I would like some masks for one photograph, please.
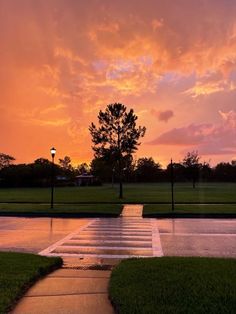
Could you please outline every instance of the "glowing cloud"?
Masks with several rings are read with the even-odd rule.
[[[226,112],[218,111],[222,118],[222,121],[218,125],[208,124],[191,125],[184,127],[173,129],[162,134],[157,138],[150,142],[149,144],[154,145],[169,145],[186,146],[190,146],[201,154],[204,155],[226,155],[228,154],[233,155],[236,151],[236,111],[230,110],[232,111]]]
[[[17,162],[29,162],[39,156],[47,155],[52,143],[58,148],[58,158],[69,155],[74,162],[91,160],[92,154],[88,125],[96,119],[97,112],[111,102],[122,102],[140,114],[140,124],[148,126],[145,141],[154,145],[141,145],[138,154],[155,156],[155,145],[163,145],[158,158],[167,161],[170,152],[178,158],[182,150],[197,146],[208,154],[223,153],[222,158],[229,159],[234,143],[234,135],[236,87],[236,9],[235,0],[219,1],[211,0],[202,2],[185,0],[177,1],[169,0],[125,1],[91,0],[85,1],[67,0],[10,1],[2,0],[0,25],[1,51],[0,93],[1,101],[0,130],[3,139],[0,144],[0,151],[16,156]],[[167,121],[171,130],[166,130]],[[22,146],[28,148],[22,152]]]

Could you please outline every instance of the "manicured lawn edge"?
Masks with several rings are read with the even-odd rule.
[[[214,314],[233,313],[235,309],[236,297],[236,282],[234,278],[236,277],[236,259],[213,258],[193,257],[162,257],[160,258],[131,259],[122,261],[112,272],[109,284],[109,297],[115,309],[116,313],[123,314],[134,314],[189,313],[197,314],[204,313]]]
[[[140,204],[142,203],[154,205],[156,204],[161,205],[171,205],[171,202],[159,201],[161,202],[155,201],[144,201],[146,202],[138,201],[126,200],[125,197],[120,201],[95,201],[67,202],[57,202],[54,204],[61,205],[107,205],[111,204],[115,205],[130,204]],[[176,205],[182,205],[180,204],[187,205],[199,205],[203,204],[216,205],[223,205],[227,204],[232,205],[236,205],[236,202],[228,201],[227,202],[213,201],[212,202],[208,201],[200,202],[202,201],[191,201],[193,202],[187,201],[183,201],[179,202],[175,202]],[[0,205],[3,204],[37,204],[39,205],[44,204],[50,206],[50,203],[43,202],[37,201],[0,201]]]
[[[122,204],[105,204],[103,205],[99,204],[85,205],[87,204],[79,205],[61,205],[55,204],[52,210],[49,205],[44,204],[5,204],[0,206],[0,216],[7,216],[30,217],[51,217],[74,218],[83,218],[106,217],[118,217],[122,210]]]
[[[173,212],[171,204],[144,204],[143,217],[156,218],[236,218],[236,204],[181,204],[175,203]]]
[[[17,212],[11,211],[13,212],[5,211],[7,212],[1,211],[0,216],[5,217],[21,217],[38,218],[42,217],[55,218],[115,218],[119,217],[119,214],[99,213],[68,213],[64,212],[60,213],[46,212],[39,213],[35,212]]]
[[[35,217],[82,218],[106,218],[119,217],[125,202],[121,204],[108,203],[104,204],[61,204],[55,203],[53,209],[50,208],[50,205],[42,203],[41,204],[19,203],[10,203],[0,204],[0,216],[29,217]],[[171,211],[171,204],[160,204],[156,203],[154,204],[144,203],[143,217],[148,218],[227,218],[236,218],[236,204],[181,204],[175,203],[175,210]]]
[[[117,214],[99,213],[77,213],[79,214],[71,213],[33,213],[35,212],[30,213],[26,213],[22,212],[23,213],[15,212],[0,212],[0,217],[21,217],[38,218],[42,217],[49,218],[117,218],[120,216]],[[205,218],[208,219],[212,218],[217,219],[229,219],[236,218],[236,214],[207,214],[191,213],[187,214],[175,213],[157,213],[155,214],[145,214],[144,213],[143,218],[157,218],[161,219],[174,218],[188,219],[189,218],[197,218],[201,219]]]
[[[0,252],[0,293],[1,297],[0,304],[0,313],[7,313],[12,310],[18,301],[33,284],[39,279],[45,276],[49,273],[61,267],[63,262],[61,258],[57,257],[50,258],[32,254],[25,253],[7,252]]]
[[[208,218],[221,219],[229,219],[236,218],[236,213],[213,213],[175,213],[172,212],[168,213],[159,213],[147,214],[143,214],[143,218],[157,218],[161,219],[170,218],[187,218],[185,219],[192,218],[197,218],[201,219],[203,218],[210,219]]]

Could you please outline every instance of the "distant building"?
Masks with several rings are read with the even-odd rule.
[[[76,176],[76,185],[80,186],[84,186],[93,185],[96,181],[97,180],[95,176],[86,174],[84,174]]]
[[[56,178],[55,182],[56,186],[72,186],[76,184],[69,178],[69,177],[61,175],[57,175]]]

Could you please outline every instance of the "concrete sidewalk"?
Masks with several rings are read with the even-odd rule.
[[[59,269],[36,283],[23,297],[12,312],[15,314],[50,314],[52,313],[63,314],[115,314],[108,298],[108,284],[111,271],[84,270],[70,269]]]
[[[123,217],[142,217],[143,209],[143,205],[133,204],[126,204],[128,205],[124,205],[122,212],[120,216]]]

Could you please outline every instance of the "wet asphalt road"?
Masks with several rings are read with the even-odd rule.
[[[86,219],[71,219],[49,218],[30,218],[0,217],[0,250],[36,253],[40,252],[43,249],[54,243],[81,226],[85,224],[90,220]]]
[[[157,225],[159,230],[162,248],[164,255],[171,256],[204,256],[227,257],[232,257],[236,258],[236,219],[157,219]],[[72,219],[50,218],[28,218],[0,217],[0,251],[12,251],[37,253],[65,237],[70,233],[79,228],[87,224],[92,219]],[[100,221],[107,221],[109,218],[105,218]]]
[[[164,255],[171,256],[198,256],[221,257],[232,257],[236,258],[236,219],[166,219],[162,220],[158,220],[158,226]]]

